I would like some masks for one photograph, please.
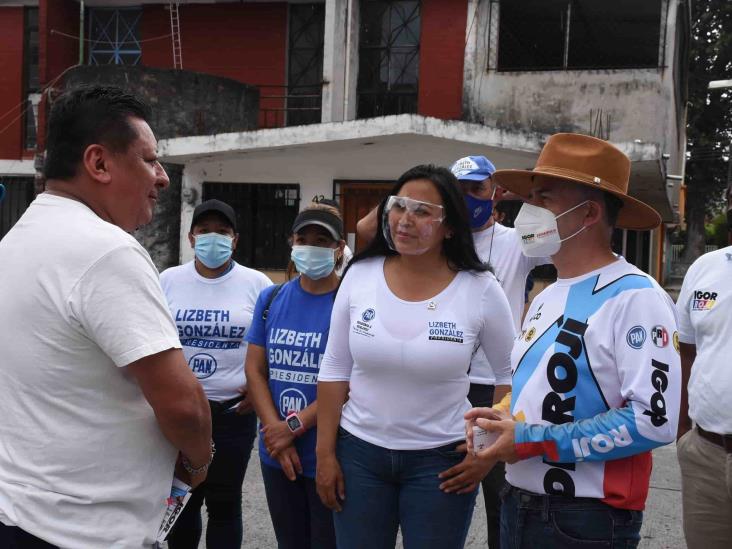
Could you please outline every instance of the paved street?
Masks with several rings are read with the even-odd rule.
[[[658,449],[654,453],[654,466],[649,497],[645,514],[640,547],[644,549],[683,549],[685,545],[682,534],[680,480],[675,444]],[[258,458],[255,445],[244,485],[244,525],[245,533],[242,548],[249,549],[273,549],[277,547],[267,508],[262,484]],[[487,537],[482,498],[480,495],[465,548],[474,549],[487,548]]]

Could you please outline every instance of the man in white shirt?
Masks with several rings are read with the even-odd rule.
[[[702,256],[693,263],[686,274],[677,303],[679,322],[678,344],[680,348],[683,379],[681,408],[677,444],[678,457],[681,469],[684,531],[688,547],[710,549],[728,547],[732,538],[732,419],[730,400],[732,392],[732,369],[729,364],[732,353],[732,245]]]
[[[203,480],[212,457],[210,411],[203,390],[187,365],[151,257],[129,233],[150,221],[158,196],[170,183],[156,157],[156,139],[146,121],[150,109],[136,98],[112,87],[86,87],[67,92],[55,101],[49,118],[45,170],[47,186],[0,244],[0,316],[6,320],[0,333],[0,376],[0,414],[5,420],[0,453],[0,547],[142,548],[154,545],[178,458],[177,476],[195,486]]]

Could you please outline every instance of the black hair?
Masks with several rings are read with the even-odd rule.
[[[615,228],[620,211],[623,206],[622,200],[616,196],[608,192],[604,192],[606,219],[610,228]]]
[[[397,195],[406,183],[416,180],[428,180],[436,187],[442,199],[445,216],[444,224],[453,232],[451,238],[444,239],[442,250],[448,261],[449,267],[455,271],[469,270],[474,271],[492,271],[489,265],[480,260],[475,249],[472,233],[468,220],[467,208],[457,180],[449,169],[432,165],[419,165],[408,170],[400,176],[388,195]],[[372,257],[399,255],[387,243],[382,230],[383,214],[387,198],[379,204],[377,215],[378,226],[375,237],[363,251],[356,254],[349,264],[349,267],[358,262]]]
[[[125,152],[138,135],[128,119],[133,116],[146,121],[152,116],[150,107],[134,95],[125,92],[117,87],[96,85],[73,88],[59,96],[54,102],[49,116],[44,171],[45,179],[69,179],[75,176],[85,150],[89,145],[97,143],[103,144],[114,152]]]

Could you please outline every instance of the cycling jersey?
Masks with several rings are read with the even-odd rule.
[[[576,278],[559,280],[534,298],[512,352],[513,392],[511,412],[519,421],[515,430],[516,451],[522,460],[507,467],[507,480],[513,485],[535,493],[598,498],[615,507],[640,510],[644,508],[651,468],[650,450],[675,440],[680,394],[680,362],[677,349],[677,321],[673,302],[651,277],[620,258],[610,265]]]

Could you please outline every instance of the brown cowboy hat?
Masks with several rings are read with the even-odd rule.
[[[630,160],[622,151],[604,140],[585,135],[566,133],[560,133],[550,136],[541,152],[533,170],[497,170],[491,178],[501,187],[522,197],[527,197],[534,185],[534,179],[537,175],[554,180],[569,181],[605,191],[619,198],[624,203],[619,212],[616,227],[637,230],[648,230],[658,227],[661,222],[661,217],[653,208],[627,194],[630,171]]]

